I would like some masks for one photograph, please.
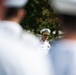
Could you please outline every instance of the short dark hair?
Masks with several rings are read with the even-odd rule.
[[[62,20],[63,23],[62,26],[64,28],[71,31],[76,31],[76,16],[70,15],[66,15],[60,14],[60,16]]]
[[[18,12],[20,8],[8,8],[8,9],[5,15],[5,18],[8,18],[17,16]]]
[[[16,17],[18,13],[19,10],[22,9],[26,9],[27,4],[25,5],[24,6],[20,8],[21,7],[17,8],[19,7],[8,7],[8,9],[5,15],[5,19],[6,17],[7,19],[11,17]]]

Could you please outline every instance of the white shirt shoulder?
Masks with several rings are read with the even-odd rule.
[[[54,68],[56,72],[56,75],[76,75],[76,70],[75,72],[76,68],[76,41],[64,40],[60,40],[58,43],[58,45],[54,45],[50,52],[51,56],[52,56],[52,60],[54,65]]]
[[[49,75],[49,69],[47,63],[48,63],[47,60],[43,54],[39,51],[41,49],[37,47],[40,47],[35,45],[36,43],[32,41],[32,37],[34,36],[29,35],[28,37],[28,34],[24,36],[23,30],[18,26],[14,26],[16,25],[16,23],[8,22],[3,22],[1,23],[0,24],[1,25],[3,26],[0,26],[0,64],[1,62],[0,69],[0,75],[4,75],[2,74],[9,75]],[[12,25],[13,23],[13,27]],[[26,36],[26,40],[25,38]]]

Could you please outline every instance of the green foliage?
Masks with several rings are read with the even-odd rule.
[[[24,19],[22,23],[23,28],[27,30],[29,29],[30,30],[34,30],[36,34],[39,33],[42,28],[48,28],[52,31],[56,30],[57,32],[60,28],[59,22],[58,19],[58,14],[53,12],[53,10],[51,9],[47,0],[29,0],[29,2],[27,6],[26,5],[27,14]]]

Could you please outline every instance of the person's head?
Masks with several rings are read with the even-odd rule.
[[[62,21],[61,20],[62,25],[63,26],[61,26],[63,30],[72,34],[72,33],[76,33],[76,16],[72,15],[70,15],[60,14],[60,18]]]
[[[62,29],[67,32],[72,33],[76,33],[76,0],[49,0],[52,2],[50,3],[52,7],[54,10],[55,11],[60,14],[60,17],[62,25]]]
[[[42,36],[42,40],[44,41],[48,40],[48,38],[50,34],[50,30],[46,28],[44,30],[43,28],[40,32]]]
[[[25,14],[26,14],[25,8],[24,8],[28,0],[7,0],[7,2],[5,4],[6,7],[8,8],[6,14],[5,13],[5,18],[6,20],[10,20],[14,21],[19,22],[23,19]]]

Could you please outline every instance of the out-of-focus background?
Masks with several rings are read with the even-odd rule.
[[[40,30],[44,28],[49,28],[51,31],[49,39],[53,39],[56,38],[54,39],[58,38],[56,39],[60,38],[60,37],[62,33],[60,28],[61,24],[60,26],[59,21],[58,16],[59,18],[58,14],[53,12],[52,8],[50,8],[50,6],[48,2],[48,0],[29,0],[29,2],[26,7],[25,9],[27,9],[27,16],[25,16],[24,20],[21,22],[23,23],[21,23],[23,28],[27,30],[24,30],[30,33],[31,32],[35,34],[36,36],[40,37]]]

